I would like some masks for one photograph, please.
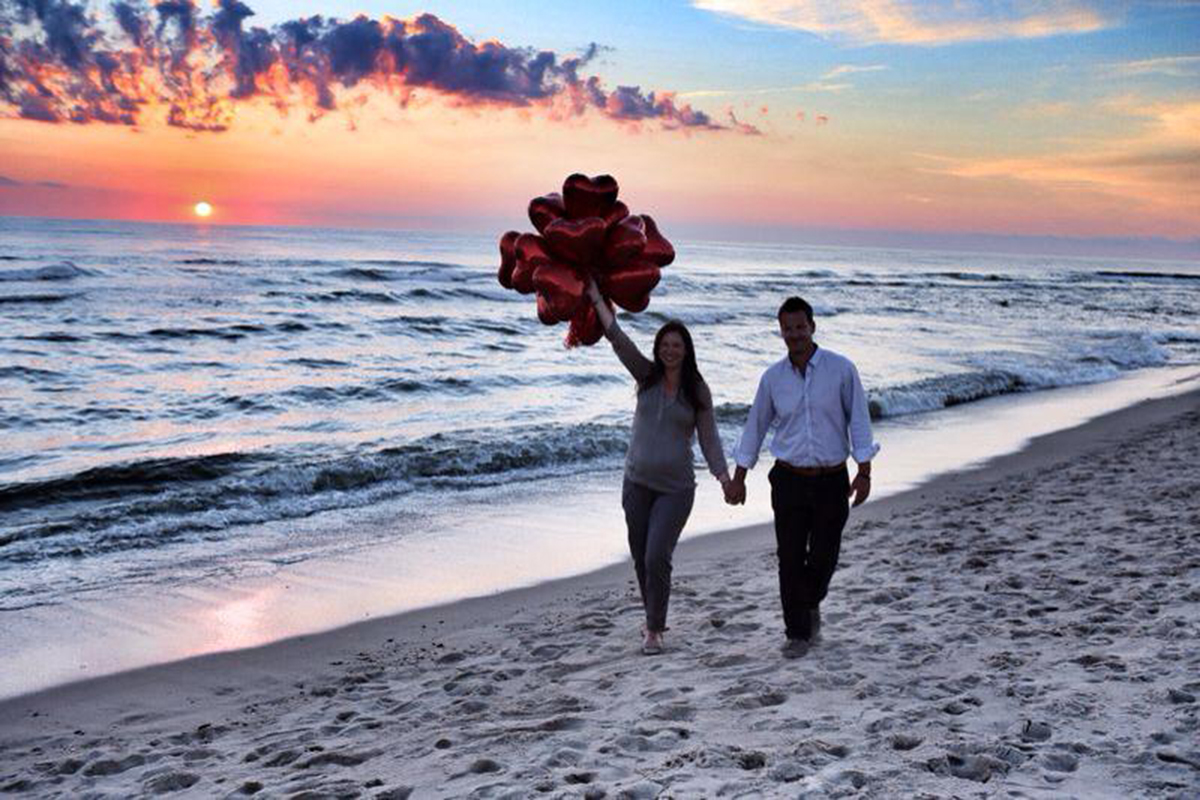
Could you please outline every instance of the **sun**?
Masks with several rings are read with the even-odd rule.
[[[208,218],[213,212],[213,206],[209,203],[205,201],[200,201],[195,204],[193,208],[195,214],[202,218]]]

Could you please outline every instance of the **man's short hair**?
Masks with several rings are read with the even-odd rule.
[[[780,307],[777,315],[780,320],[783,314],[790,313],[804,312],[810,324],[815,323],[812,306],[802,298],[797,296],[791,296],[786,299]]]

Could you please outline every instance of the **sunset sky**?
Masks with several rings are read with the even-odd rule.
[[[493,231],[522,226],[528,198],[555,189],[569,172],[612,173],[633,206],[651,212],[676,235],[825,242],[970,244],[1014,237],[1079,245],[1080,252],[1136,246],[1200,259],[1200,4],[1185,2],[904,2],[900,0],[686,0],[590,3],[261,0],[71,3],[60,0],[0,0],[0,214],[175,221],[196,220],[195,202],[210,201],[215,222]]]

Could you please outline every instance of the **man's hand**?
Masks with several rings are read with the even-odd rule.
[[[724,485],[725,500],[728,505],[740,505],[745,503],[746,495],[744,480],[734,478]]]
[[[851,505],[855,507],[860,505],[868,499],[871,489],[871,478],[869,470],[865,472],[860,468],[850,485],[849,496],[854,498]]]

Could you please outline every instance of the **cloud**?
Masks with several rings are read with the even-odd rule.
[[[31,184],[8,177],[0,174],[0,187],[32,186],[55,189],[65,189],[69,188],[67,184],[55,181],[38,181]]]
[[[563,57],[554,53],[504,45],[497,41],[473,42],[448,23],[429,13],[407,20],[359,15],[349,21],[315,16],[292,20],[270,28],[251,27],[254,11],[240,0],[219,0],[213,13],[204,13],[194,0],[160,0],[149,6],[140,0],[118,0],[104,14],[88,14],[85,3],[68,0],[0,0],[0,103],[22,118],[47,122],[138,124],[160,109],[167,124],[196,131],[221,132],[234,124],[241,104],[264,99],[283,113],[299,106],[313,119],[339,108],[339,94],[360,84],[405,103],[418,88],[450,99],[454,105],[484,108],[544,107],[556,118],[593,113],[624,123],[656,122],[667,129],[732,130],[668,93],[623,85],[609,91],[597,77],[580,74],[601,48],[593,43],[582,55]]]
[[[828,71],[823,77],[827,79],[849,74],[873,72],[889,69],[886,65],[840,65]]]
[[[850,74],[873,72],[890,69],[885,65],[840,65],[827,71],[818,80],[803,84],[779,87],[735,90],[696,90],[680,93],[676,96],[691,98],[765,95],[770,94],[800,92],[838,92],[853,88],[853,84],[848,82],[834,83],[831,79]]]
[[[853,84],[847,83],[834,83],[819,81],[805,86],[805,90],[811,92],[817,92],[840,93],[853,88]]]
[[[1129,76],[1158,74],[1173,77],[1194,77],[1200,74],[1200,56],[1176,56],[1123,62],[1111,65],[1112,70],[1119,74]]]
[[[760,129],[753,125],[739,121],[731,107],[726,110],[728,120],[731,127],[741,133],[746,135],[759,136],[763,135]]]
[[[1147,120],[1139,136],[1105,142],[1088,148],[1033,156],[997,159],[965,159],[925,155],[934,165],[927,170],[972,179],[1006,179],[1045,185],[1084,186],[1109,193],[1177,207],[1186,207],[1190,196],[1192,208],[1200,177],[1200,101],[1126,106],[1125,113],[1138,115]]]
[[[802,30],[824,37],[866,44],[941,45],[967,41],[1035,38],[1097,31],[1115,24],[1120,6],[1113,0],[1027,0],[1021,3],[995,3],[988,0],[691,0],[697,8],[773,26]]]

